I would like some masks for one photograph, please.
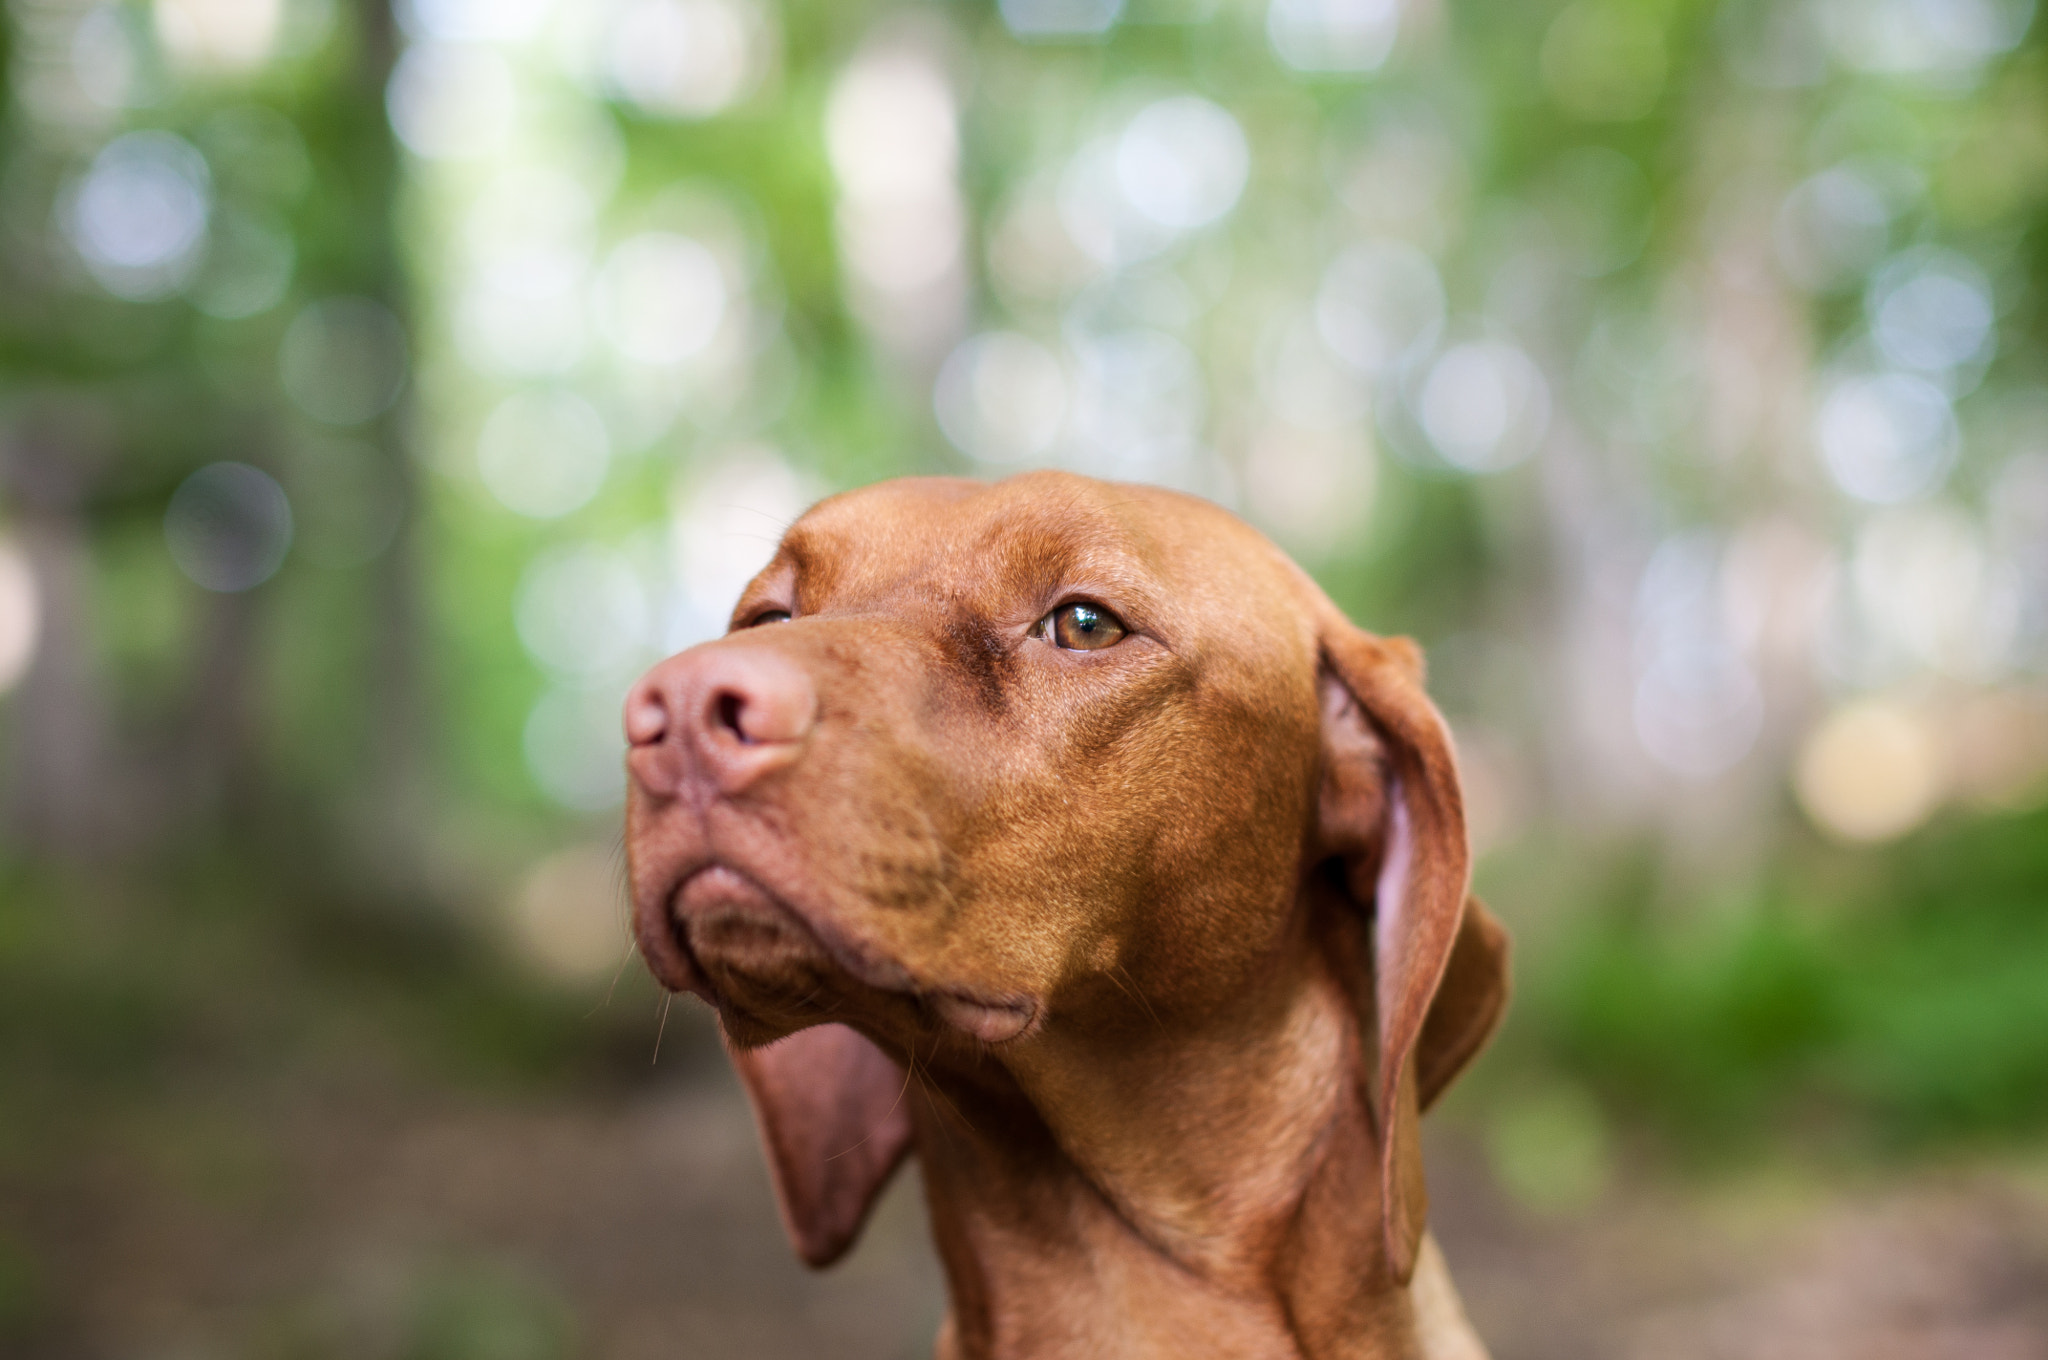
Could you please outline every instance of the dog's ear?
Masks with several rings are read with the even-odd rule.
[[[764,1146],[784,1224],[800,1257],[813,1267],[829,1266],[854,1243],[876,1198],[910,1151],[913,1129],[905,1102],[906,1072],[871,1041],[847,1026],[829,1023],[801,1030],[762,1048],[742,1050],[727,1042],[728,1053],[748,1092]]]
[[[1426,1112],[1485,1045],[1505,1012],[1509,991],[1509,938],[1505,929],[1476,897],[1468,897],[1457,939],[1417,1043],[1415,1058],[1419,1110]]]
[[[1382,1149],[1382,1192],[1388,1260],[1395,1277],[1405,1283],[1413,1271],[1428,1211],[1419,1143],[1419,1115],[1479,1050],[1503,1011],[1506,993],[1506,932],[1475,902],[1467,906],[1470,857],[1449,730],[1424,692],[1420,652],[1406,639],[1382,639],[1354,628],[1331,608],[1322,631],[1321,699],[1324,760],[1319,800],[1319,853],[1338,860],[1354,901],[1371,912],[1377,1066],[1370,1088]]]

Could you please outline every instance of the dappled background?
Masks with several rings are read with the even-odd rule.
[[[1483,892],[1518,935],[1520,992],[1507,1032],[1433,1123],[1434,1221],[1498,1357],[2048,1357],[2048,160],[2048,43],[2033,0],[939,0],[6,0],[0,145],[0,1351],[19,1356],[431,1360],[926,1354],[941,1303],[912,1176],[835,1274],[806,1277],[781,1242],[746,1114],[695,1002],[669,1009],[627,951],[618,886],[621,694],[651,660],[710,636],[785,524],[818,495],[896,473],[1059,467],[1186,488],[1238,509],[1294,552],[1362,624],[1418,638],[1459,741]]]

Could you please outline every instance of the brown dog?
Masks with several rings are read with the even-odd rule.
[[[734,610],[732,633],[659,664],[629,696],[629,849],[637,940],[661,983],[710,1001],[753,1101],[787,1227],[805,1261],[825,1266],[848,1249],[880,1188],[914,1149],[952,1297],[939,1357],[1480,1357],[1425,1229],[1417,1118],[1488,1038],[1505,1002],[1505,935],[1467,893],[1468,855],[1451,749],[1411,644],[1358,631],[1277,548],[1223,510],[1164,490],[1038,472],[993,485],[937,478],[896,481],[826,500],[798,521]]]

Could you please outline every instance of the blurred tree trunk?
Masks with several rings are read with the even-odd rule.
[[[417,369],[398,401],[378,422],[375,441],[402,499],[404,514],[392,544],[374,563],[373,602],[377,624],[372,658],[370,779],[378,803],[385,811],[380,832],[416,840],[428,797],[435,744],[427,710],[423,637],[419,465],[412,446]],[[361,0],[365,39],[354,81],[359,105],[371,109],[380,135],[362,138],[365,175],[382,210],[376,218],[380,231],[370,256],[369,293],[398,316],[408,336],[415,336],[408,284],[392,212],[402,186],[398,149],[384,116],[384,92],[400,50],[400,38],[390,0]]]
[[[87,605],[91,566],[84,528],[75,514],[33,506],[18,518],[14,527],[34,574],[41,620],[34,660],[10,699],[6,762],[5,821],[15,847],[32,855],[82,862],[122,851],[135,826],[134,790],[114,772],[110,749],[111,711],[91,653]]]
[[[368,647],[333,676],[334,707],[366,718],[370,738],[344,768],[319,773],[315,787],[292,789],[274,746],[309,734],[278,729],[265,712],[275,590],[205,596],[187,641],[190,662],[168,713],[145,704],[127,721],[104,662],[93,597],[93,538],[104,517],[132,519],[156,492],[110,475],[135,443],[161,437],[145,423],[133,423],[126,381],[171,376],[163,369],[109,373],[101,358],[22,312],[24,346],[11,368],[23,395],[0,444],[8,511],[31,562],[40,598],[40,636],[32,666],[0,715],[0,837],[30,856],[105,863],[169,847],[172,838],[225,833],[252,848],[267,841],[291,856],[309,836],[356,841],[343,856],[407,885],[417,882],[418,848],[436,749],[425,699],[417,472],[410,448],[409,396],[369,430],[405,512],[394,542],[357,578],[374,620]],[[409,292],[393,211],[403,171],[382,96],[401,43],[388,0],[358,0],[354,67],[309,93],[304,128],[321,130],[331,199],[349,218],[341,249],[305,267],[300,285],[315,295],[354,294],[373,298],[407,322]],[[201,390],[191,389],[187,428],[214,430],[200,458],[237,458],[278,471],[276,453],[292,422],[230,413]],[[7,286],[43,287],[41,281],[0,279],[0,303]],[[166,496],[183,473],[164,467]]]
[[[27,556],[35,584],[40,623],[32,662],[8,703],[4,800],[6,837],[28,854],[81,862],[120,855],[133,843],[148,815],[141,789],[120,767],[113,712],[96,657],[91,622],[92,562],[86,520],[87,497],[106,458],[111,432],[88,404],[57,401],[31,404],[4,434],[4,482],[16,512],[12,526]]]

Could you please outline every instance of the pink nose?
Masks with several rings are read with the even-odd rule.
[[[632,776],[650,793],[673,797],[694,774],[724,793],[737,793],[770,772],[794,763],[815,720],[817,698],[807,675],[794,663],[764,647],[718,643],[691,649],[654,666],[627,696],[624,717]]]

